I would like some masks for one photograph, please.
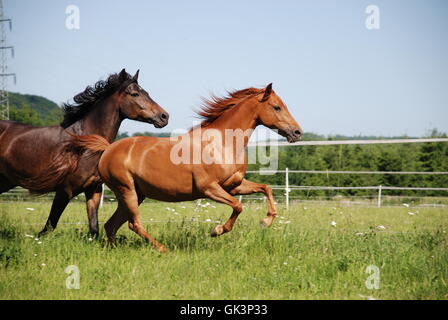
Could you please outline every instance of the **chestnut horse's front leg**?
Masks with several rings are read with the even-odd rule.
[[[243,179],[241,184],[230,191],[231,195],[246,195],[254,193],[264,193],[268,200],[268,213],[266,218],[262,219],[260,223],[262,227],[270,227],[277,214],[274,200],[272,190],[269,186],[265,184],[261,184],[249,181],[250,180]]]
[[[218,202],[231,206],[233,210],[232,214],[228,221],[225,224],[216,226],[211,232],[211,236],[215,237],[231,231],[236,220],[238,216],[242,211],[242,206],[241,202],[236,199],[221,187],[218,183],[214,183],[207,188],[204,193],[207,197]]]

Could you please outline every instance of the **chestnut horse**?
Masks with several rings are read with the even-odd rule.
[[[233,92],[227,98],[216,98],[206,101],[199,114],[204,119],[200,125],[193,128],[184,135],[173,138],[137,137],[124,139],[111,144],[103,138],[94,135],[88,136],[76,136],[73,141],[77,146],[103,153],[98,165],[100,176],[115,194],[118,201],[118,208],[104,226],[110,243],[114,243],[116,233],[122,224],[127,221],[129,228],[148,241],[159,251],[164,252],[166,248],[146,232],[140,221],[139,206],[146,197],[162,201],[173,202],[207,198],[231,206],[233,211],[228,221],[212,229],[211,236],[217,236],[231,231],[238,216],[242,211],[242,204],[234,196],[262,192],[268,197],[268,215],[262,221],[263,226],[270,227],[276,215],[276,210],[271,188],[266,185],[253,182],[244,179],[247,163],[245,153],[250,134],[258,124],[277,130],[291,142],[298,141],[303,133],[301,128],[291,115],[283,102],[272,89],[272,83],[264,89],[250,88]],[[212,150],[210,158],[218,159],[219,152],[224,152],[227,161],[210,161],[210,159],[194,159],[195,155],[189,152],[197,147]],[[227,138],[223,136],[230,132],[244,132],[243,140],[233,139],[223,148],[218,147]]]
[[[138,72],[132,77],[124,69],[118,74],[112,74],[104,81],[99,81],[93,86],[88,86],[85,91],[75,96],[73,104],[64,104],[64,120],[59,126],[37,127],[10,121],[0,121],[0,194],[16,186],[21,186],[35,193],[39,194],[56,191],[48,220],[40,235],[56,227],[62,213],[71,199],[82,192],[85,192],[90,234],[98,235],[98,223],[97,214],[102,191],[102,187],[97,170],[97,166],[100,156],[90,153],[82,154],[66,141],[71,138],[69,134],[96,134],[102,136],[108,142],[114,142],[121,123],[126,118],[150,123],[159,128],[165,126],[168,121],[168,113],[150,98],[147,92],[138,85]]]

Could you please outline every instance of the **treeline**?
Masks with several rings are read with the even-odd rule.
[[[168,132],[157,132],[159,133],[150,132],[144,131],[146,132],[136,132],[131,135],[128,134],[128,132],[119,132],[119,133],[116,138],[116,140],[119,140],[124,138],[140,136],[157,137],[170,137],[172,133]]]
[[[9,92],[9,103],[10,107],[9,116],[10,120],[38,126],[46,126],[57,125],[62,121],[63,115],[62,109],[54,102],[43,97],[35,95],[23,94]]]
[[[279,170],[283,170],[287,167],[291,170],[350,171],[399,171],[448,172],[448,143],[402,143],[404,144],[340,145],[316,146],[284,147],[279,148]],[[371,186],[431,187],[448,187],[448,175],[389,175],[367,174],[310,174],[289,174],[289,185],[308,186],[338,186],[342,187]],[[247,177],[252,180],[275,185],[285,185],[285,174],[265,175],[252,174]],[[306,191],[310,195],[332,195],[336,194],[349,195],[365,195],[372,194],[372,190],[339,190],[337,191]],[[447,196],[447,191],[387,191],[387,194],[396,195],[402,194],[409,195],[434,195]],[[447,137],[447,135],[434,130],[430,137]],[[248,170],[259,170],[260,164],[248,166]]]

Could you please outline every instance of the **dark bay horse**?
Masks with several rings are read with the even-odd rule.
[[[62,213],[71,199],[80,193],[85,192],[90,234],[98,234],[98,222],[97,213],[102,191],[102,186],[97,170],[97,164],[100,157],[91,153],[80,152],[66,142],[71,138],[70,134],[97,134],[110,143],[114,141],[122,121],[127,118],[150,123],[159,129],[168,123],[168,113],[152,100],[146,91],[138,85],[138,72],[132,77],[124,69],[118,74],[112,74],[104,81],[100,80],[93,86],[88,86],[85,90],[74,97],[74,104],[64,104],[64,120],[59,126],[37,127],[10,121],[0,121],[0,194],[16,186],[21,186],[33,193],[39,194],[56,191],[47,223],[40,234],[55,228]]]
[[[115,243],[115,234],[122,224],[127,221],[129,228],[151,243],[158,250],[163,252],[167,249],[147,233],[141,223],[140,219],[139,206],[145,197],[163,201],[173,202],[208,198],[232,206],[233,212],[227,222],[214,228],[211,235],[218,236],[230,231],[242,209],[242,204],[234,196],[262,192],[268,197],[268,215],[262,221],[262,225],[266,227],[271,226],[276,215],[276,210],[271,188],[266,185],[253,182],[244,179],[247,165],[246,148],[250,135],[257,125],[263,125],[275,130],[292,142],[299,140],[303,132],[301,128],[291,115],[280,97],[275,94],[270,83],[265,89],[251,88],[233,92],[226,98],[214,98],[206,102],[199,114],[204,119],[200,125],[193,128],[182,136],[171,138],[137,137],[124,139],[111,144],[103,138],[95,135],[74,137],[74,144],[99,153],[103,152],[98,167],[101,178],[114,192],[118,201],[118,208],[104,226],[110,242]],[[195,159],[194,149],[210,150],[211,158]],[[229,139],[228,135],[237,132],[244,134],[238,139]]]

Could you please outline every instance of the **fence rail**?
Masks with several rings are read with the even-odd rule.
[[[386,190],[421,191],[448,191],[448,188],[444,187],[413,187],[391,186],[385,186],[381,185],[375,186],[351,186],[347,187],[331,186],[309,186],[289,185],[289,174],[296,174],[300,173],[307,174],[372,174],[395,175],[448,175],[448,172],[422,172],[400,171],[329,171],[307,170],[289,170],[289,168],[285,168],[284,170],[261,171],[264,173],[285,174],[285,185],[271,185],[271,188],[275,190],[285,190],[285,205],[287,210],[289,207],[289,202],[290,198],[289,194],[291,191],[306,190],[378,190],[377,197],[378,199],[377,204],[380,208],[382,200],[382,192]],[[18,187],[0,195],[0,199],[6,199],[21,200],[27,198],[28,194],[27,190],[19,187]],[[41,196],[33,196],[34,199],[53,199],[53,194],[52,193]],[[103,199],[105,196],[109,200],[114,200],[114,196],[109,194],[111,191],[105,185],[108,195],[103,195]],[[247,171],[247,173],[260,174],[260,171]]]
[[[285,185],[271,185],[270,187],[275,190],[285,190],[285,205],[287,210],[289,207],[289,193],[294,190],[378,190],[378,197],[377,206],[380,207],[382,200],[382,190],[398,190],[409,191],[413,190],[418,191],[448,191],[448,188],[442,187],[412,187],[390,186],[353,186],[347,187],[325,186],[289,186],[289,174],[295,174],[299,173],[310,174],[371,174],[394,175],[448,175],[448,172],[422,172],[400,171],[342,171],[310,170],[289,170],[289,168],[285,168],[284,170],[271,170],[247,171],[247,173],[258,174],[266,173],[277,174],[285,174]]]
[[[366,140],[333,140],[311,141],[301,141],[293,143],[289,143],[285,141],[277,141],[273,143],[268,141],[255,142],[251,142],[247,145],[250,147],[265,146],[277,146],[281,147],[285,146],[298,146],[321,145],[351,145],[374,144],[385,144],[408,143],[425,143],[444,142],[448,142],[448,138],[419,138],[415,139],[388,139]]]
[[[448,172],[425,172],[419,171],[421,172],[409,171],[341,171],[319,170],[288,170],[289,173],[294,173],[317,174],[371,174],[394,175],[448,175]],[[248,170],[247,173],[253,173],[257,174],[262,173],[268,173],[272,174],[281,173],[286,173],[286,170]]]

